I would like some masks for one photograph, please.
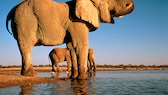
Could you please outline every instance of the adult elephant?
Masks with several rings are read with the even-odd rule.
[[[55,48],[51,50],[49,54],[50,59],[52,64],[52,71],[54,72],[56,71],[55,68],[56,65],[57,71],[58,72],[62,71],[61,70],[58,63],[66,61],[67,63],[67,67],[68,65],[67,71],[70,72],[71,70],[72,65],[71,56],[69,50],[66,48]],[[94,49],[90,48],[89,47],[88,54],[88,64],[87,62],[88,71],[91,71],[93,67],[93,69],[94,73],[96,70],[96,64],[95,60]]]
[[[92,71],[92,68],[95,73],[96,71],[96,65],[95,56],[94,49],[93,48],[89,48],[88,53],[88,61],[87,68],[88,66],[88,71]]]
[[[19,4],[14,7],[9,13],[7,17],[6,24],[8,31],[8,21],[11,20],[11,25],[14,38],[17,40],[18,45],[22,58],[22,62],[21,75],[28,76],[36,76],[36,73],[33,68],[32,63],[31,55],[32,49],[35,46],[43,45],[46,46],[60,45],[61,44],[66,43],[67,47],[70,51],[72,58],[73,67],[72,78],[83,79],[87,78],[86,72],[87,66],[88,44],[88,32],[91,31],[96,30],[99,26],[101,22],[114,23],[113,17],[119,17],[129,13],[134,9],[134,5],[132,0],[75,0],[67,2],[55,2],[51,0],[24,0]]]

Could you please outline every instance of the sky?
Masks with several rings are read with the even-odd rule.
[[[168,6],[168,0],[134,0],[135,6],[134,10],[131,14],[125,15],[123,19],[115,18],[115,24],[103,23],[101,25],[96,31],[89,33],[89,47],[94,48],[95,52],[96,62],[98,64],[106,64],[117,65],[121,64],[128,65],[128,64],[137,65],[143,64],[144,65],[168,65],[168,9],[167,4]],[[9,11],[17,4],[22,0],[1,0],[0,3],[0,65],[6,66],[11,65],[21,65],[21,58],[19,50],[15,38],[7,32],[5,24],[6,22],[6,17]],[[46,47],[42,46],[34,47],[32,53],[32,57],[33,65],[41,65],[50,64],[48,57],[49,52],[54,48],[59,47],[66,47],[64,43],[63,45]],[[59,1],[68,1],[66,0],[56,0]]]

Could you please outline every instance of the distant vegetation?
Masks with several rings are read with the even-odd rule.
[[[110,65],[104,64],[106,65],[97,65],[98,69],[99,67],[102,68],[114,68],[120,70],[118,69],[127,70],[168,70],[168,65],[142,65],[144,64],[138,65],[130,65],[132,64],[126,65],[121,64],[119,65]]]
[[[18,65],[10,65],[6,66],[0,65],[0,68],[20,68],[22,66]],[[52,65],[48,64],[46,65],[34,65],[34,67],[50,67]]]
[[[157,69],[164,70],[168,70],[168,65],[141,65],[143,64],[139,65],[130,65],[132,64],[126,65],[121,64],[119,65],[109,65],[106,64],[102,65],[97,65],[97,68],[112,68],[117,69],[128,70],[126,69],[131,70],[148,70],[152,69],[152,70],[156,69],[159,70]],[[14,65],[4,66],[0,65],[0,68],[20,68],[21,66]],[[34,67],[51,67],[51,64],[46,64],[48,65],[34,65]],[[61,65],[61,67],[66,67],[66,65]]]
[[[105,64],[103,65],[97,65],[97,67],[101,67],[110,68],[142,68],[146,67],[157,68],[159,67],[164,68],[168,68],[168,65],[142,65],[144,64],[138,65],[130,65],[132,64],[126,65],[121,64],[119,65],[109,65]]]

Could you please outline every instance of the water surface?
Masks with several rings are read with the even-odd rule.
[[[168,71],[164,70],[160,70],[156,71],[99,71],[95,73],[97,74],[88,75],[93,77],[87,80],[72,80],[60,81],[53,83],[38,84],[34,85],[24,86],[17,86],[5,88],[0,89],[0,95],[50,95],[168,95]],[[51,73],[45,72],[41,72],[43,73],[38,73],[38,76],[43,77],[51,77]],[[68,76],[64,73],[60,73],[59,77],[64,77]]]

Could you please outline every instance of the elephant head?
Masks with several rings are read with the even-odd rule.
[[[100,24],[100,22],[110,23],[114,23],[114,19],[112,18],[117,17],[121,17],[133,11],[134,7],[134,4],[132,0],[76,0],[76,11],[75,9],[76,16],[82,20],[83,20],[90,23],[90,24],[94,26],[92,27],[98,28]]]

